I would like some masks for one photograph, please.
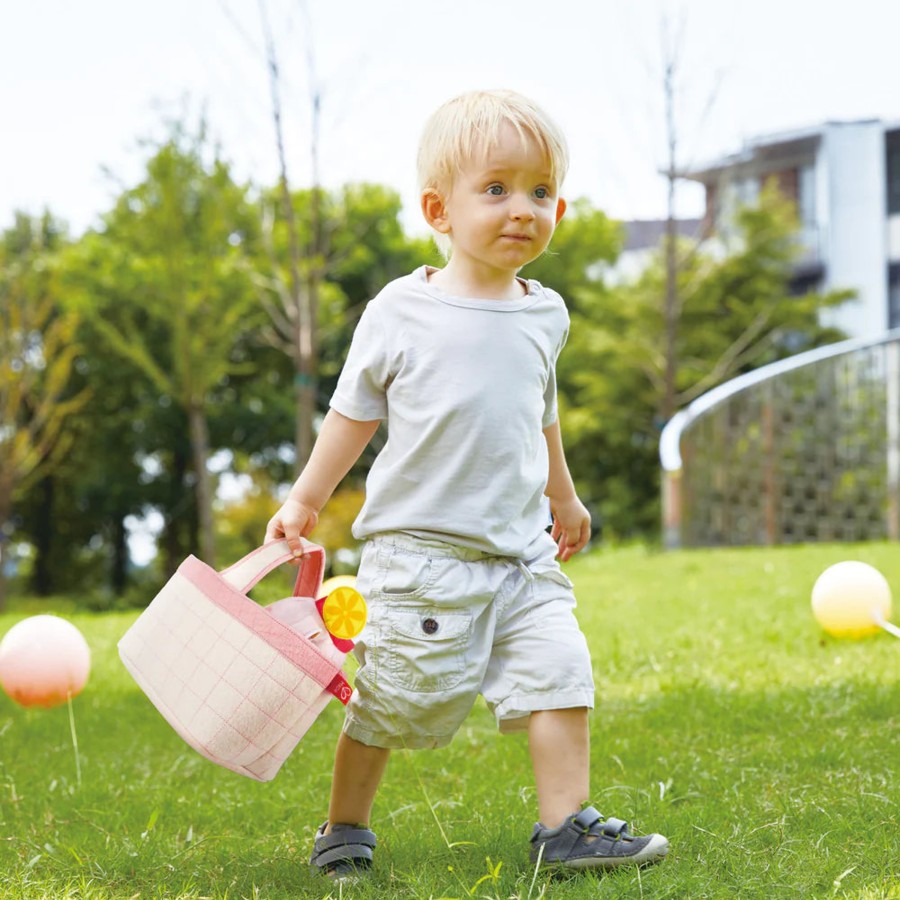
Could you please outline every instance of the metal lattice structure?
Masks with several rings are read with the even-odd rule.
[[[848,341],[811,351],[765,367],[721,385],[678,413],[663,430],[660,446],[663,477],[664,542],[668,546],[764,545],[824,541],[853,541],[900,538],[900,329],[876,339]]]

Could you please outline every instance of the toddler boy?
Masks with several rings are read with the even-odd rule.
[[[666,856],[669,842],[661,835],[633,836],[623,821],[583,807],[589,792],[589,714],[594,694],[589,652],[574,615],[573,586],[558,565],[586,546],[591,517],[577,496],[565,458],[557,414],[555,366],[570,324],[561,296],[517,272],[545,250],[567,205],[558,193],[568,165],[566,142],[556,125],[532,101],[507,90],[464,94],[441,106],[426,125],[418,153],[422,213],[449,254],[444,268],[423,267],[389,284],[368,304],[356,329],[347,360],[309,461],[268,527],[266,539],[285,538],[297,554],[329,497],[384,420],[389,435],[368,476],[365,503],[353,530],[365,542],[356,585],[369,604],[369,622],[356,647],[360,668],[336,754],[328,821],[317,832],[311,864],[336,879],[353,878],[372,864],[375,835],[369,828],[371,807],[391,749],[439,747],[448,743],[481,693],[503,732],[527,729],[540,817],[531,838],[531,860],[578,868],[650,863]]]

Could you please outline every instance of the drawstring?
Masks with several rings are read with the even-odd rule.
[[[529,568],[525,562],[518,558],[505,556],[497,556],[492,558],[502,564],[511,564],[517,569],[528,583],[533,583],[535,580],[535,575]]]
[[[535,578],[534,574],[531,571],[526,564],[519,559],[514,559],[513,562],[516,567],[521,573],[527,582],[534,582]]]

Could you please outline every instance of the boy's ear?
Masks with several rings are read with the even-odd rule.
[[[563,217],[567,208],[567,203],[563,198],[559,198],[557,204],[555,220],[557,225]]]
[[[428,225],[440,233],[448,233],[450,228],[449,219],[443,197],[433,188],[428,188],[422,192],[420,200],[423,215]]]

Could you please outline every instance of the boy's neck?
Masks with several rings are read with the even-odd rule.
[[[514,271],[492,270],[475,272],[453,264],[452,256],[443,269],[427,269],[428,282],[451,296],[504,301],[521,299],[527,292],[527,285]]]

